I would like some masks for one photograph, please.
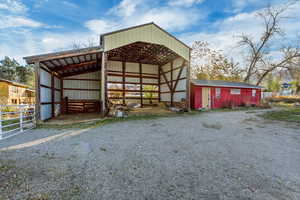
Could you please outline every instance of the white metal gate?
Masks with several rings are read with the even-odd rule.
[[[31,129],[35,127],[36,126],[35,115],[35,106],[33,105],[27,105],[21,104],[23,105],[0,105],[0,140],[5,139]]]

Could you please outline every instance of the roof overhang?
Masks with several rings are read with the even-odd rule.
[[[192,84],[196,86],[207,87],[219,87],[236,88],[241,88],[258,89],[264,89],[264,87],[260,86],[250,85],[250,84],[245,85],[245,83],[232,82],[228,82],[231,84],[217,83],[198,83],[195,81],[191,81]]]
[[[101,46],[98,46],[94,47],[85,48],[70,50],[44,54],[37,55],[25,57],[23,59],[29,64],[34,64],[35,62],[39,62],[44,61],[57,59],[71,57],[76,57],[89,54],[93,54],[98,53],[103,51],[103,49]]]

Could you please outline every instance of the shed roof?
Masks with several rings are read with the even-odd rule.
[[[241,82],[234,82],[218,80],[191,80],[192,84],[200,86],[207,86],[220,87],[224,87],[241,88],[246,88],[259,89],[263,89],[263,87],[250,84]]]
[[[0,78],[0,82],[5,82],[12,85],[21,87],[25,88],[29,88],[29,86],[24,84],[13,81],[12,81],[5,79]]]

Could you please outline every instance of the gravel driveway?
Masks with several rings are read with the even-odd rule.
[[[86,130],[63,131],[53,130],[36,130],[26,135],[20,135],[0,142],[0,199],[125,199],[132,200],[205,199],[216,200],[220,199],[295,200],[300,200],[300,127],[296,124],[266,121],[256,116],[264,111],[240,111],[236,112],[214,112],[184,117],[166,118],[151,120],[120,122]]]

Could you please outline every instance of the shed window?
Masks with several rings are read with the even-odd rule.
[[[234,95],[240,95],[241,94],[241,90],[239,89],[231,89],[231,94]]]
[[[256,97],[256,90],[252,90],[252,97]]]
[[[220,88],[216,88],[216,98],[219,99],[220,99],[221,95],[221,89]]]

